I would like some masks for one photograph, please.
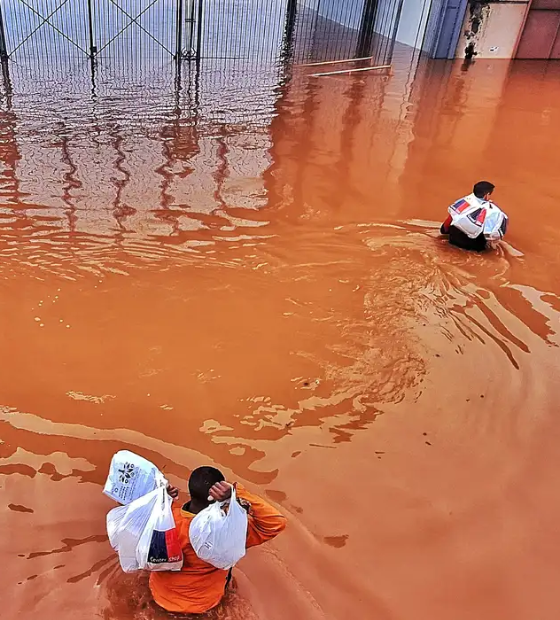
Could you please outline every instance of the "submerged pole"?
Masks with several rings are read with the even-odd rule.
[[[403,8],[404,0],[399,0],[396,16],[391,39],[388,52],[385,61],[391,65],[392,62],[397,35]]]
[[[7,44],[6,40],[4,19],[2,11],[2,2],[0,1],[0,61],[6,99],[6,104],[9,111],[11,109],[12,95],[12,89],[9,71],[9,55],[7,49]]]
[[[297,15],[297,0],[288,0],[286,11],[286,18],[282,48],[282,57],[284,62],[286,63],[291,59],[293,52],[294,34]]]
[[[176,59],[181,59],[183,54],[183,0],[177,0],[177,8],[176,41]]]
[[[195,12],[195,0],[189,0],[189,13],[188,20],[189,24],[188,45],[188,50],[187,52],[189,60],[192,58],[194,51],[193,45],[194,39]]]
[[[88,0],[88,21],[89,31],[90,53],[90,58],[93,60],[97,52],[97,48],[94,44],[93,23],[92,3],[91,0]]]
[[[203,0],[198,0],[198,13],[197,36],[196,59],[199,64],[201,59],[202,45],[203,7]]]
[[[378,4],[378,0],[365,0],[362,15],[356,52],[356,56],[364,57],[370,55],[375,25]]]
[[[5,32],[4,20],[2,10],[2,2],[0,2],[0,59],[4,61],[8,59],[8,55],[6,39]]]

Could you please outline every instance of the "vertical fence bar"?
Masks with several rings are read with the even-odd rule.
[[[177,13],[176,36],[176,58],[181,59],[183,55],[183,0],[177,0]]]
[[[6,41],[5,33],[4,20],[2,10],[2,4],[0,0],[0,60],[6,100],[6,106],[9,111],[12,107],[12,89],[9,71],[9,58]]]
[[[194,50],[193,44],[194,42],[194,36],[195,14],[195,0],[189,0],[190,7],[188,20],[189,22],[189,30],[188,49],[187,53],[189,58],[191,58]]]
[[[97,51],[97,49],[94,43],[93,25],[93,21],[92,4],[91,0],[88,0],[88,22],[89,32],[90,54],[90,58],[93,60]]]
[[[286,11],[285,24],[281,56],[284,63],[287,63],[290,59],[293,53],[294,43],[294,34],[297,15],[297,0],[288,0]]]
[[[198,63],[201,59],[202,45],[203,19],[203,0],[198,0],[198,15],[197,34],[197,38],[196,57]]]
[[[399,26],[403,8],[404,0],[398,0],[397,12],[395,17],[391,40],[389,44],[389,49],[386,57],[384,60],[384,64],[391,64],[393,59],[394,50]]]
[[[390,65],[393,61],[393,55],[395,51],[395,44],[397,40],[397,33],[399,29],[404,0],[397,0],[397,9],[396,13],[394,17],[394,22],[391,34],[391,37],[387,51],[383,60],[383,64]]]
[[[365,57],[370,53],[378,7],[378,0],[365,0],[361,19],[359,36],[356,51],[356,57]]]
[[[0,2],[0,60],[4,60],[8,58],[7,46],[5,32],[4,20],[2,10],[2,2]]]
[[[0,0],[0,60],[5,93],[6,99],[6,103],[8,110],[11,110],[12,92],[8,61],[9,57],[7,49],[4,21],[2,10],[2,3]]]

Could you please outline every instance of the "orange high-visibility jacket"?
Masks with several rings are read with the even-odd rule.
[[[195,515],[185,510],[186,505],[182,507],[173,504],[173,513],[184,558],[183,569],[179,572],[152,572],[150,576],[150,588],[155,602],[167,611],[179,613],[203,613],[218,605],[225,593],[228,571],[218,569],[198,558],[190,544],[189,531],[190,524]],[[248,517],[247,548],[261,544],[276,537],[286,527],[286,519],[277,509],[259,497],[250,493],[238,484],[237,496],[251,504]]]

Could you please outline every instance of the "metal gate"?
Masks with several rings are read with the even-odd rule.
[[[25,0],[4,0],[0,5],[2,26],[2,32],[0,36],[0,53],[3,57],[8,56],[12,58],[34,55],[54,49],[55,43],[63,43],[75,52],[87,55],[86,22],[83,15],[83,3],[79,0],[36,0],[31,4]]]
[[[230,59],[254,61],[273,61],[290,58],[298,61],[313,60],[331,60],[372,55],[385,63],[392,52],[404,0],[0,0],[0,57],[20,59],[28,57],[44,58],[46,62],[56,62],[71,58],[100,59],[126,55],[194,60],[213,59]]]
[[[143,54],[159,53],[171,57],[181,53],[179,34],[177,21],[179,17],[178,10],[184,4],[183,0],[116,0],[88,0],[88,5],[91,9],[91,38],[93,50],[90,54],[94,57],[116,54],[121,51],[123,47],[132,50],[142,50]]]
[[[186,3],[195,4],[193,0],[33,0],[33,6],[30,0],[3,0],[0,5],[2,32],[0,36],[0,55],[16,58],[41,54],[52,56],[61,53],[95,58],[108,53],[117,53],[116,47],[136,49],[145,53],[153,48],[172,56],[182,52],[181,44],[182,34],[179,30],[179,18],[184,24],[184,17],[180,12]]]
[[[215,58],[260,59],[274,56],[283,37],[286,13],[292,0],[143,0],[2,0],[0,4],[0,55],[4,57],[21,58],[43,54],[52,57],[59,55],[88,57],[92,59],[127,53],[143,56],[160,53],[168,57],[191,59]]]

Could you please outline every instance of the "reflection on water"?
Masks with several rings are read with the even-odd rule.
[[[560,602],[550,584],[558,575],[554,540],[560,505],[551,473],[558,464],[555,418],[559,299],[556,146],[560,112],[556,66],[476,62],[466,71],[450,63],[420,63],[400,50],[391,76],[310,78],[307,68],[217,77],[211,64],[196,80],[186,72],[181,87],[151,89],[148,97],[101,80],[94,91],[80,87],[67,99],[49,95],[50,78],[32,84],[15,70],[11,94],[0,110],[0,261],[3,371],[0,377],[0,476],[6,499],[0,555],[11,568],[1,587],[8,618],[160,618],[149,603],[143,577],[121,575],[105,537],[104,516],[111,504],[99,493],[112,452],[126,446],[156,461],[182,489],[189,470],[203,462],[214,463],[279,503],[290,516],[291,529],[272,547],[250,555],[238,569],[238,587],[215,618],[435,618],[557,618]],[[512,217],[508,242],[518,251],[475,256],[450,248],[436,233],[447,204],[484,176],[497,183],[496,199]]]

